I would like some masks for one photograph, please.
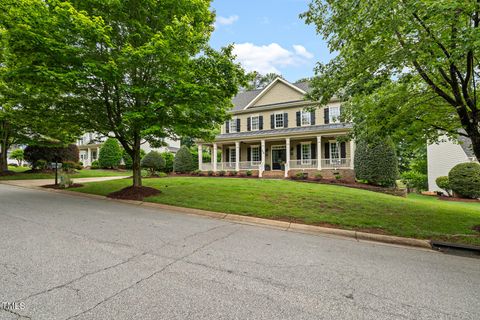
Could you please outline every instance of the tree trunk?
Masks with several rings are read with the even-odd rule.
[[[132,158],[133,162],[132,168],[133,170],[133,186],[136,187],[142,187],[141,167],[140,163],[141,161],[140,148],[141,150],[140,139],[137,135],[134,139],[133,154]]]
[[[3,143],[2,143],[0,155],[0,172],[3,172],[8,171],[7,153],[7,149],[5,148],[4,150],[4,146]]]
[[[0,172],[3,172],[8,171],[8,166],[7,155],[9,147],[9,143],[8,142],[9,138],[8,129],[8,124],[4,121],[2,121],[1,124],[2,128],[0,130],[1,135],[0,136]]]
[[[480,161],[480,133],[478,128],[474,128],[471,130],[467,130],[467,134],[468,134],[471,140],[472,144],[472,148],[475,155],[478,161]]]

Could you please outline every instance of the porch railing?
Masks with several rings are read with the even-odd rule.
[[[241,161],[243,162],[239,162],[239,169],[242,170],[259,170],[261,165],[261,161]],[[236,166],[235,162],[217,162],[217,171],[234,171],[236,170]],[[200,170],[205,171],[209,171],[213,170],[213,163],[202,163]]]
[[[351,160],[348,158],[339,158],[335,159],[322,159],[321,165],[322,169],[327,168],[341,168],[350,167],[351,163]]]
[[[290,169],[316,169],[317,167],[317,159],[303,159],[301,160],[291,160],[290,163]]]

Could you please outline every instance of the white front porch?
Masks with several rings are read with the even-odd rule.
[[[199,170],[204,171],[237,171],[258,170],[260,178],[267,171],[280,171],[287,178],[290,171],[307,170],[321,170],[328,169],[332,170],[347,169],[353,170],[353,160],[355,146],[354,141],[338,141],[337,136],[327,135],[322,135],[314,137],[297,137],[267,140],[219,142],[211,144],[199,144]],[[208,162],[204,161],[202,152],[205,147],[209,148],[211,155]],[[221,150],[221,156],[218,158],[219,150]]]

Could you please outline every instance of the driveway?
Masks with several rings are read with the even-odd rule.
[[[0,319],[253,319],[480,319],[480,259],[445,255],[431,251],[355,241],[348,239],[302,234],[176,213],[104,200],[97,200],[0,184],[0,301],[4,306]]]
[[[47,185],[51,185],[55,183],[55,179],[32,179],[30,180],[6,180],[0,181],[0,184],[4,184],[23,187],[39,187]],[[113,176],[109,177],[101,177],[79,178],[73,178],[74,183],[80,183],[78,184],[84,183],[102,181],[115,180],[128,178],[130,176]]]

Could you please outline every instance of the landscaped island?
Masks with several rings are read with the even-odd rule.
[[[157,196],[145,198],[144,201],[229,213],[318,225],[350,229],[408,237],[442,240],[480,245],[480,232],[473,230],[480,225],[480,204],[439,201],[434,197],[411,195],[405,198],[367,191],[332,185],[304,183],[286,180],[268,180],[258,179],[193,177],[170,177],[158,179],[144,179],[144,186],[158,188],[162,193]],[[89,183],[82,187],[74,189],[75,191],[100,195],[105,195],[129,186],[130,180],[115,180],[103,182]]]

